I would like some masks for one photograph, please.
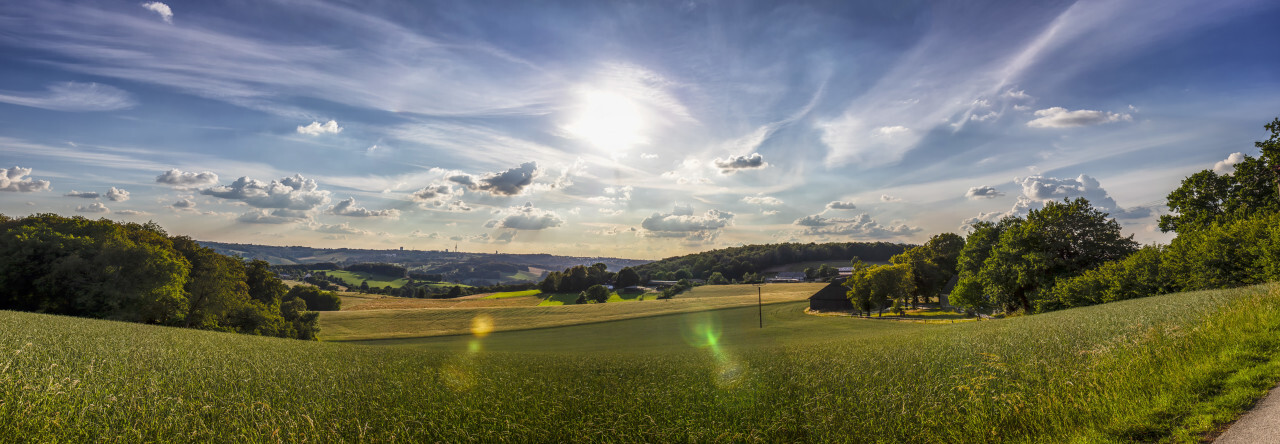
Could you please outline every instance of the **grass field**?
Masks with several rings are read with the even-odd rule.
[[[380,341],[364,344],[309,342],[0,311],[0,436],[22,441],[125,441],[274,442],[282,441],[443,442],[535,441],[540,442],[809,442],[1192,442],[1245,409],[1280,378],[1280,286],[1270,285],[1234,290],[1178,294],[1000,320],[939,325],[803,315],[801,301],[765,306],[765,329],[757,328],[755,307],[672,314],[601,323],[492,334]],[[646,302],[568,307],[602,310],[660,304]],[[478,328],[494,320],[495,309],[471,314]]]
[[[481,314],[489,316],[496,331],[518,330],[619,320],[668,314],[747,306],[754,306],[757,302],[756,287],[749,285],[702,286],[669,300],[647,300],[638,303],[573,305],[578,294],[563,294],[570,304],[532,307],[512,305],[541,305],[535,299],[505,298],[497,301],[510,301],[509,305],[492,310],[493,306],[462,302],[456,305],[431,305],[433,300],[413,299],[398,301],[383,300],[396,305],[383,307],[367,305],[353,311],[322,312],[320,316],[321,338],[325,340],[360,340],[466,334],[470,333],[472,319]],[[764,303],[793,302],[805,299],[826,284],[772,284],[764,286]]]
[[[486,299],[499,299],[515,297],[532,296],[541,294],[541,290],[533,289],[535,290],[530,290],[507,292],[492,293],[484,298]]]

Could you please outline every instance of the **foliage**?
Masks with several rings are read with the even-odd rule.
[[[1049,202],[1041,209],[1030,211],[1026,219],[1007,217],[995,225],[986,224],[975,227],[973,238],[974,246],[965,245],[957,262],[962,272],[952,303],[972,309],[993,306],[1009,311],[1032,311],[1035,307],[1033,301],[1050,297],[1047,293],[1058,279],[1071,277],[1109,261],[1121,259],[1138,249],[1130,237],[1122,236],[1117,222],[1092,206],[1085,198],[1059,202]],[[983,259],[978,270],[972,272],[979,258]]]
[[[306,307],[311,310],[316,311],[335,311],[340,310],[341,300],[334,292],[322,291],[319,287],[304,285],[299,285],[290,289],[286,296],[286,299],[292,299],[297,298],[305,301]]]
[[[1159,226],[1163,232],[1174,231],[1181,234],[1205,228],[1216,223],[1224,223],[1258,214],[1268,214],[1280,211],[1280,197],[1277,185],[1277,169],[1280,165],[1280,117],[1265,125],[1270,134],[1269,140],[1256,142],[1255,146],[1261,150],[1261,157],[1244,156],[1243,160],[1234,166],[1234,172],[1220,175],[1212,170],[1203,170],[1185,178],[1179,187],[1167,196],[1167,205],[1173,213],[1160,216]]]
[[[344,267],[345,271],[362,272],[382,275],[403,277],[408,275],[408,270],[403,266],[398,264],[382,263],[364,263],[360,264],[355,264]]]
[[[612,292],[606,287],[602,285],[594,285],[580,293],[581,297],[580,301],[587,301],[597,303],[603,303],[607,302]]]
[[[746,282],[749,275],[759,275],[769,268],[798,262],[819,261],[844,261],[854,257],[860,257],[866,261],[882,262],[906,250],[909,246],[882,242],[867,243],[855,242],[821,243],[785,243],[734,247],[669,258],[635,267],[636,271],[646,280],[669,280],[707,278],[717,271],[729,280]],[[820,270],[815,270],[816,274],[821,274]]]
[[[16,219],[2,218],[0,225],[0,309],[29,311],[204,329],[306,339],[315,337],[316,316],[287,303],[286,288],[262,260],[246,262],[217,254],[186,237],[170,237],[155,224],[120,224],[104,219],[94,221],[80,217],[66,218],[49,213]]]
[[[621,288],[625,288],[639,285],[641,281],[640,277],[634,269],[630,267],[625,267],[619,271],[616,277],[616,287]]]

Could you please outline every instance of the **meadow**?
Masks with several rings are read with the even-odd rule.
[[[353,343],[308,342],[16,312],[0,312],[0,437],[37,441],[166,441],[253,442],[301,441],[420,442],[566,441],[869,442],[1193,442],[1239,413],[1279,379],[1280,286],[1268,285],[1240,289],[1167,295],[1009,319],[940,325],[803,315],[803,302],[766,305],[764,329],[757,328],[755,307],[682,313],[592,324],[490,334]],[[647,304],[596,304],[585,309]],[[473,325],[486,324],[478,312]]]

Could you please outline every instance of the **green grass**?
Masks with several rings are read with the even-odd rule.
[[[485,299],[501,299],[505,298],[529,296],[537,295],[541,294],[541,290],[534,289],[530,290],[507,292],[503,292],[495,293],[485,297]]]
[[[329,276],[340,278],[355,287],[359,287],[362,282],[367,282],[370,287],[383,288],[389,285],[393,288],[401,288],[410,281],[406,278],[388,275],[383,275],[366,272],[339,270],[314,270],[310,273],[324,272]],[[445,282],[435,282],[424,284],[434,290],[447,289],[456,286],[467,288],[472,287],[469,285]]]
[[[939,325],[803,315],[803,302],[766,305],[764,329],[756,328],[756,307],[715,310],[538,330],[354,344],[315,343],[0,311],[0,435],[17,441],[220,442],[335,441],[396,442],[592,441],[661,442],[1069,442],[1196,441],[1201,434],[1236,416],[1280,379],[1280,286],[1261,286],[1235,290],[1178,294],[1001,320]],[[594,304],[591,309],[651,304]]]

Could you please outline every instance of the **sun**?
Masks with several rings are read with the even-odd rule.
[[[642,108],[633,100],[623,95],[614,92],[597,90],[585,90],[580,93],[580,103],[571,123],[563,127],[571,137],[582,141],[596,148],[615,156],[621,155],[634,146],[647,143],[644,133],[645,129],[645,121]]]

